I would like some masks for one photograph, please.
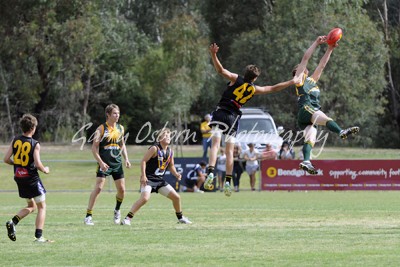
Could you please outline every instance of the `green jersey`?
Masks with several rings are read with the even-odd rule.
[[[307,76],[302,85],[298,86],[296,84],[296,91],[298,98],[298,104],[299,108],[301,108],[305,106],[308,106],[315,110],[319,110],[321,108],[319,99],[320,93],[320,91],[313,78]]]
[[[116,124],[115,128],[111,127],[106,123],[103,123],[101,129],[102,130],[101,135],[102,137],[99,146],[99,154],[101,158],[109,167],[113,169],[121,167],[122,161],[121,153],[122,145],[122,141],[124,137],[124,129],[122,125]]]

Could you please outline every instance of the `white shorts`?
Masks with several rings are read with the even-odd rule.
[[[174,191],[174,188],[170,185],[169,184],[166,186],[164,186],[158,189],[158,193],[166,197],[168,196],[171,191]],[[146,192],[152,193],[152,187],[149,185],[144,186],[146,187],[141,187],[141,193]]]
[[[43,195],[42,193],[42,195],[37,196],[33,198],[36,203],[44,202],[46,198],[44,193]],[[27,203],[28,202],[31,202],[31,198],[26,198]]]

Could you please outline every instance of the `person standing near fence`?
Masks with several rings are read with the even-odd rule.
[[[118,123],[120,116],[120,110],[118,106],[114,104],[110,104],[105,108],[106,122],[99,126],[96,131],[92,146],[92,152],[94,157],[98,164],[96,182],[95,187],[90,196],[86,216],[84,220],[84,224],[89,225],[95,225],[92,218],[93,214],[92,210],[98,197],[104,186],[106,177],[112,175],[117,190],[116,199],[116,203],[114,211],[114,223],[119,224],[121,220],[120,207],[123,201],[125,193],[125,182],[121,153],[125,160],[125,167],[130,168],[131,164],[128,158],[124,137],[124,127]]]
[[[20,210],[11,220],[6,222],[8,236],[12,241],[16,241],[16,226],[21,220],[37,209],[38,210],[35,223],[36,228],[35,233],[35,242],[54,242],[43,237],[43,231],[46,214],[46,208],[45,195],[46,191],[38,174],[38,170],[46,174],[50,172],[49,167],[45,167],[42,163],[40,157],[40,145],[38,141],[32,138],[36,130],[37,124],[37,119],[33,116],[29,114],[24,114],[20,121],[20,126],[23,134],[14,138],[4,157],[4,162],[14,166],[14,179],[17,184],[20,197],[26,199],[28,206]]]
[[[234,163],[232,176],[233,178],[234,188],[235,192],[239,192],[240,183],[240,179],[243,172],[243,162],[241,159],[241,149],[239,145],[235,143],[234,148],[233,155],[234,159]]]
[[[202,158],[204,159],[208,158],[207,157],[208,148],[211,148],[211,129],[209,125],[209,123],[211,120],[211,116],[210,114],[206,114],[204,118],[205,120],[200,125],[200,130],[202,134],[202,141],[203,153]]]
[[[249,149],[244,151],[242,156],[246,161],[246,172],[248,173],[250,180],[251,191],[255,191],[256,173],[259,167],[258,159],[260,158],[260,152],[255,148],[253,143],[249,143],[248,145]]]

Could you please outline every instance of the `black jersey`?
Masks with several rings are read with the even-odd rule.
[[[38,171],[34,163],[34,156],[33,156],[36,145],[40,142],[32,138],[21,135],[14,138],[12,145],[13,150],[14,174],[15,180],[18,180],[18,182],[34,183],[39,180],[39,176]]]
[[[235,113],[241,115],[240,108],[248,101],[252,98],[255,92],[255,86],[253,83],[245,81],[243,77],[239,76],[238,77],[232,86],[229,82],[227,87],[223,93],[221,98],[218,104],[218,107],[222,108]]]
[[[163,150],[160,144],[155,144],[157,145],[153,145],[157,148],[157,156],[155,157],[150,158],[150,159],[146,164],[146,176],[150,179],[162,180],[164,175],[167,170],[173,156],[173,151],[168,147],[166,151]]]

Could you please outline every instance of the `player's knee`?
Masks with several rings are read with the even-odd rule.
[[[96,194],[100,194],[103,188],[102,186],[96,186],[96,189],[95,187],[94,191]]]
[[[151,198],[148,196],[143,196],[141,199],[142,205],[146,204],[149,200]]]
[[[36,211],[37,210],[37,206],[35,205],[31,206],[28,206],[27,208],[29,211],[29,213],[32,213]]]
[[[170,198],[174,201],[180,201],[180,195],[176,193],[171,192]]]
[[[118,191],[118,196],[119,194],[120,198],[124,198],[125,196],[125,192],[126,192],[125,188],[120,188]]]

